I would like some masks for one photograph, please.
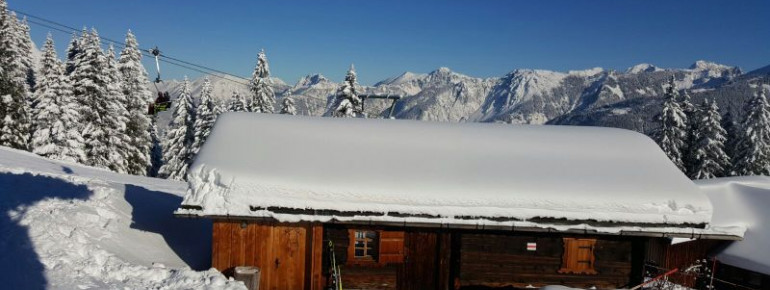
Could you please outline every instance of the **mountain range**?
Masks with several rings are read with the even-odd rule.
[[[738,116],[745,100],[753,94],[758,80],[767,82],[770,77],[770,66],[746,73],[739,68],[705,61],[697,61],[691,67],[682,69],[660,68],[650,64],[638,64],[624,71],[595,68],[578,71],[560,72],[544,70],[517,69],[501,77],[479,78],[465,75],[443,67],[426,74],[408,72],[378,82],[372,86],[361,86],[360,92],[383,94],[397,94],[404,97],[396,104],[394,114],[395,118],[450,122],[500,122],[516,124],[546,124],[608,126],[647,132],[656,128],[653,119],[657,113],[669,78],[673,75],[678,89],[691,95],[694,103],[698,104],[705,98],[716,100],[724,113],[731,112],[732,116]],[[319,74],[313,74],[302,78],[292,86],[275,77],[271,81],[277,96],[276,108],[280,108],[281,99],[290,95],[295,101],[299,114],[320,116],[324,113],[328,98],[332,97],[340,84],[332,81]],[[214,88],[214,96],[226,103],[235,91],[245,96],[249,94],[245,81],[226,76],[212,76],[211,80]],[[384,116],[390,103],[371,99],[366,105],[368,116]],[[173,95],[178,95],[180,81],[166,81],[158,87],[162,90],[167,90]],[[202,83],[201,79],[192,81],[193,95],[197,96]]]

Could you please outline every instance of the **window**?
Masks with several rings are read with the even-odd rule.
[[[394,263],[403,263],[404,258],[404,232],[396,231],[375,230],[349,229],[349,238],[350,242],[348,247],[347,264],[362,265],[384,265]]]
[[[354,246],[354,257],[358,259],[363,258],[373,259],[375,250],[375,246],[377,242],[377,234],[375,231],[355,230],[353,242]]]
[[[562,268],[558,271],[559,273],[576,274],[586,274],[590,275],[599,274],[594,270],[595,257],[594,252],[596,241],[595,239],[587,239],[565,238],[563,240],[564,244],[564,248]]]

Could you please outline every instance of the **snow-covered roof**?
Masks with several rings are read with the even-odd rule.
[[[709,227],[713,207],[709,201],[688,178],[675,167],[653,141],[643,135],[627,130],[589,127],[509,125],[484,123],[441,123],[400,120],[323,118],[246,113],[226,113],[220,117],[188,173],[190,189],[177,214],[198,216],[272,218],[286,222],[310,221],[424,225],[429,226],[463,226],[481,228],[577,230],[617,233],[708,234],[733,234]]]
[[[750,176],[752,177],[736,177],[697,181],[696,183],[708,196],[714,205],[713,224],[726,226],[730,225],[746,228],[745,235],[742,241],[734,242],[714,253],[717,259],[722,263],[765,274],[770,276],[770,252],[767,248],[770,244],[770,196],[770,177]]]

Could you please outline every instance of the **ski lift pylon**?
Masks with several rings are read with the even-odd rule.
[[[379,99],[390,100],[392,101],[389,109],[387,118],[390,119],[392,118],[396,103],[403,97],[400,95],[392,95],[384,94],[386,95],[368,94],[362,94],[357,96],[361,99],[361,112],[365,111],[365,103],[367,99]]]

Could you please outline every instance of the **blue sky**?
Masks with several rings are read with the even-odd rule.
[[[532,68],[564,71],[599,67],[622,70],[644,61],[663,67],[686,67],[700,59],[738,66],[747,71],[770,64],[770,1],[667,1],[663,0],[633,1],[616,0],[608,1],[545,0],[433,1],[336,0],[318,1],[156,1],[8,0],[8,7],[76,27],[96,27],[102,36],[122,40],[127,29],[132,29],[143,47],[158,46],[168,55],[242,76],[250,76],[260,48],[266,49],[273,75],[293,85],[302,75],[321,73],[335,81],[341,81],[350,63],[355,63],[361,84],[371,84],[406,71],[422,73],[444,66],[465,74],[480,77],[501,76],[517,68]],[[187,75],[198,77],[199,73],[165,65],[163,69],[172,79]],[[32,25],[33,40],[39,44],[43,42],[48,29]],[[59,50],[66,48],[68,36],[54,32]]]

